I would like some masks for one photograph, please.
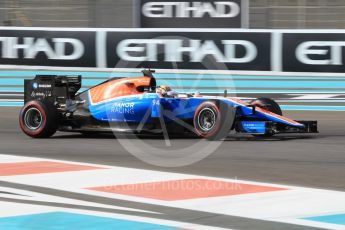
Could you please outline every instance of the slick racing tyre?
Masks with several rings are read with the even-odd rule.
[[[257,98],[259,99],[254,99],[254,100],[250,102],[250,104],[266,110],[271,112],[282,116],[283,114],[281,109],[278,103],[277,103],[273,100],[269,98]],[[264,134],[256,134],[252,136],[261,137],[270,137],[274,135],[274,133],[268,133]]]
[[[56,109],[54,105],[49,101],[45,101],[47,100],[41,101],[34,100],[26,103],[20,112],[19,121],[20,127],[25,134],[31,137],[36,138],[46,138],[52,136],[56,132],[58,125],[58,119]]]
[[[226,137],[232,127],[234,120],[234,110],[230,107],[224,103],[220,102],[218,106],[215,102],[207,101],[202,103],[201,103],[195,111],[193,120],[194,130],[197,136],[211,140],[218,140]]]

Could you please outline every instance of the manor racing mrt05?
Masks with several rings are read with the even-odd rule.
[[[81,86],[81,76],[38,75],[32,80],[25,80],[25,104],[20,111],[19,124],[23,132],[29,136],[36,138],[44,138],[52,136],[56,131],[75,132],[86,134],[92,134],[104,132],[120,132],[165,134],[164,132],[182,135],[192,134],[200,137],[214,140],[224,138],[232,131],[249,134],[256,136],[270,136],[281,133],[317,133],[317,121],[295,121],[283,116],[279,105],[270,98],[258,98],[248,103],[237,98],[224,96],[203,96],[197,93],[188,94],[175,92],[169,86],[156,86],[156,81],[151,70],[143,70],[144,76],[134,77],[112,78],[83,92],[77,93]]]

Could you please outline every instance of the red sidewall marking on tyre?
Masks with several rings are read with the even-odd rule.
[[[46,114],[43,108],[39,103],[35,101],[30,101],[32,102],[28,102],[22,109],[20,113],[20,117],[19,122],[20,120],[20,126],[23,131],[27,134],[31,136],[37,136],[42,133],[46,124]],[[34,108],[38,109],[42,116],[42,123],[40,127],[36,130],[32,130],[28,129],[24,123],[24,116],[28,109],[31,109],[29,108]]]
[[[205,138],[210,137],[215,134],[219,130],[220,126],[221,114],[217,106],[213,103],[203,103],[199,105],[194,114],[194,118],[193,121],[194,125],[194,129],[197,135]],[[204,108],[205,108],[205,104],[209,104],[211,108],[211,106],[215,109],[216,115],[216,122],[214,128],[213,126],[213,131],[212,131],[209,133],[204,133],[200,131],[197,127],[197,125],[198,121],[196,120],[199,112]]]

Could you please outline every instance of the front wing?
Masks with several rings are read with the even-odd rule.
[[[294,126],[284,125],[283,124],[271,121],[237,121],[235,125],[235,128],[237,132],[249,134],[269,134],[290,133],[318,133],[317,125],[317,121],[297,121],[298,123],[303,124],[303,127],[298,127]]]

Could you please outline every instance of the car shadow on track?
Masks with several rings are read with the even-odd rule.
[[[288,141],[306,139],[314,139],[318,138],[317,136],[313,135],[307,135],[301,136],[297,135],[291,136],[293,135],[279,135],[275,136],[269,137],[264,137],[246,136],[229,136],[223,141],[256,141],[260,142],[269,141],[269,142],[276,141]]]
[[[121,134],[103,133],[87,134],[89,135],[82,134],[78,134],[60,133],[60,135],[56,135],[50,138],[51,139],[151,139],[164,140],[164,139],[163,135],[137,134]],[[198,139],[197,137],[193,136],[183,136],[171,135],[170,137],[169,135],[169,139]]]
[[[53,136],[52,139],[145,139],[164,140],[164,137],[162,135],[134,134],[121,134],[103,133],[87,134],[89,135],[81,134],[70,134],[60,133],[60,135]],[[258,141],[262,142],[267,141],[271,142],[274,141],[288,141],[306,139],[315,139],[319,137],[315,135],[278,135],[270,137],[259,137],[244,135],[230,135],[221,141]],[[194,139],[200,139],[192,135],[187,136],[169,135],[169,139],[173,140]]]

